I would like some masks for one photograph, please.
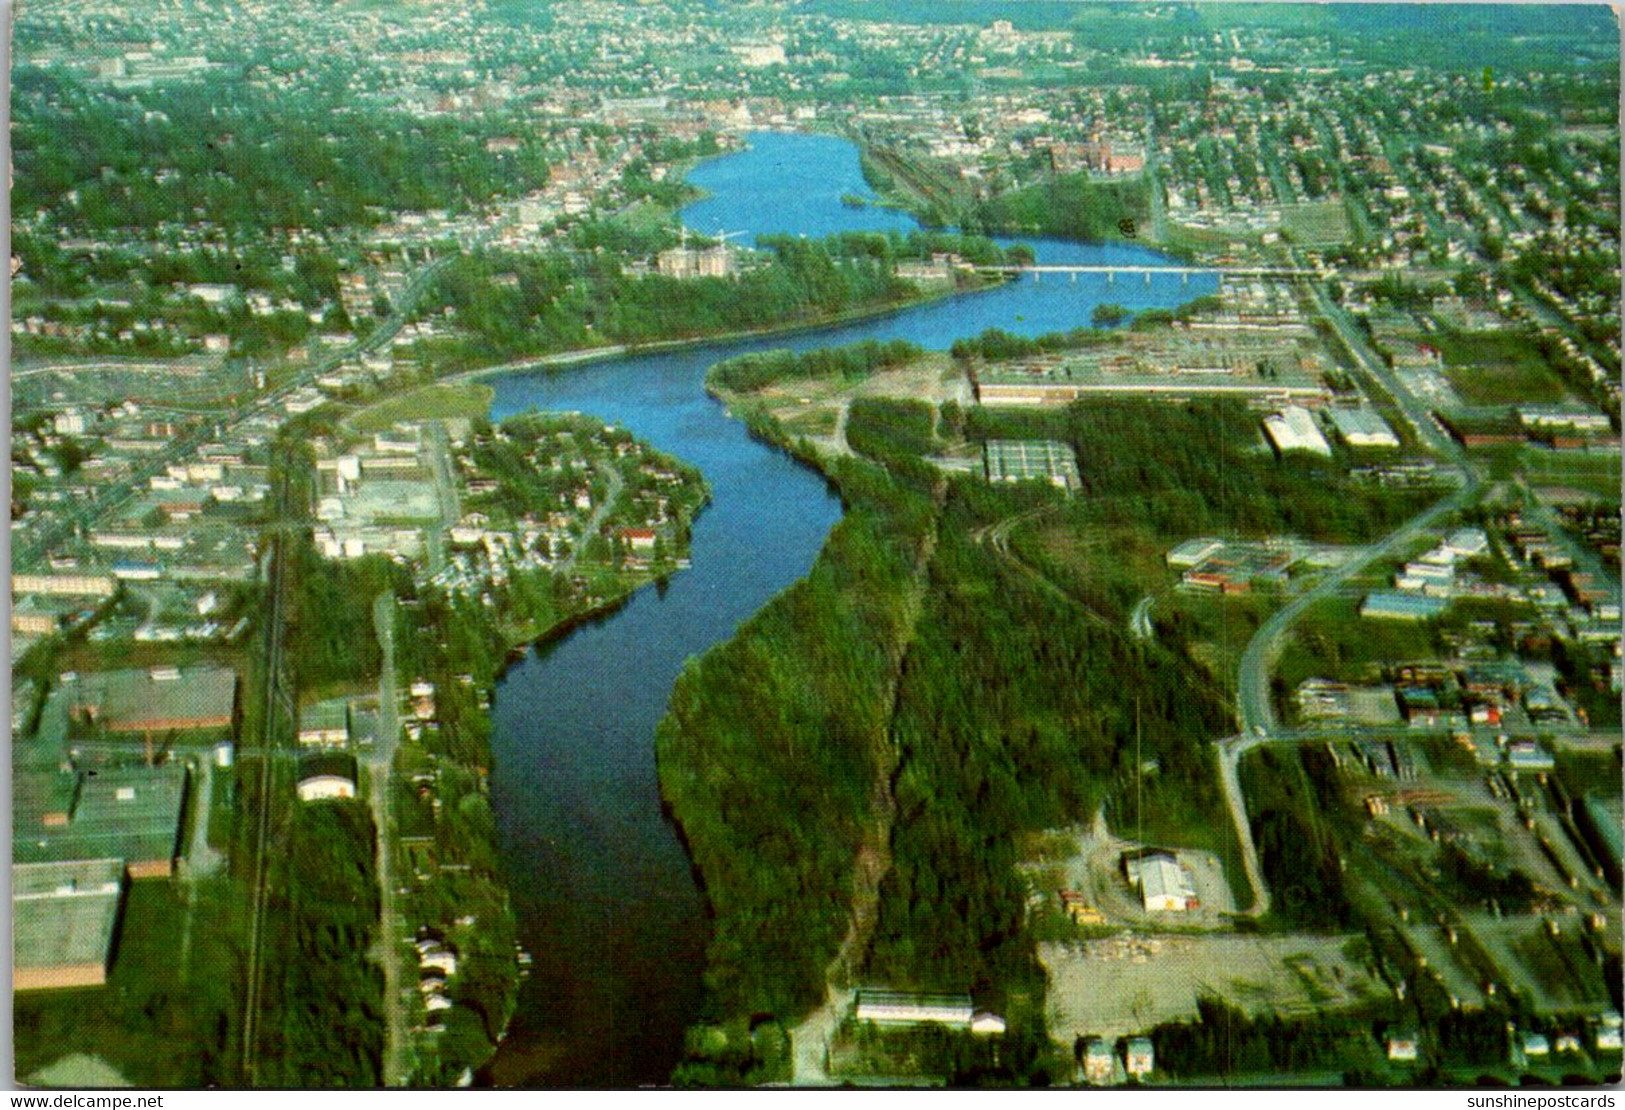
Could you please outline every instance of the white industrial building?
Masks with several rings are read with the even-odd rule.
[[[1476,528],[1463,528],[1452,532],[1441,547],[1457,558],[1471,558],[1485,553],[1489,545],[1488,537],[1484,530]]]
[[[1169,566],[1180,568],[1195,567],[1221,551],[1225,546],[1223,540],[1203,537],[1184,541],[1168,552],[1166,559]]]
[[[1375,410],[1365,407],[1354,409],[1331,409],[1330,419],[1338,435],[1351,447],[1384,447],[1397,448],[1400,444],[1397,436],[1389,425]]]
[[[928,994],[870,989],[858,991],[855,1010],[856,1021],[885,1026],[907,1026],[934,1024],[969,1030],[976,1015],[969,994]]]
[[[1196,894],[1188,873],[1172,854],[1163,851],[1125,857],[1124,866],[1129,882],[1139,889],[1145,910],[1183,912],[1197,905]]]
[[[1331,451],[1312,414],[1308,409],[1298,406],[1289,406],[1279,412],[1266,417],[1263,422],[1264,428],[1278,452],[1301,451],[1330,456]]]

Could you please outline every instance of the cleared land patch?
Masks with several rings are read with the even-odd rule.
[[[354,414],[347,422],[358,432],[372,432],[386,430],[398,422],[436,419],[477,418],[487,415],[494,393],[493,387],[478,382],[433,384],[380,402]]]
[[[1253,1014],[1270,1012],[1293,1014],[1351,1006],[1386,992],[1367,966],[1346,954],[1357,937],[1292,934],[1273,936],[1147,936],[1126,932],[1118,936],[1072,944],[1040,944],[1038,954],[1050,977],[1048,1028],[1062,1044],[1084,1036],[1117,1037],[1145,1031],[1160,1023],[1196,1018],[1198,999],[1210,995]]]

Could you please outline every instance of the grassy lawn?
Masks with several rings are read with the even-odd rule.
[[[1511,367],[1531,363],[1544,366],[1544,360],[1537,348],[1521,333],[1509,330],[1481,331],[1465,331],[1442,327],[1437,331],[1426,335],[1422,340],[1438,349],[1447,366]]]
[[[235,768],[213,767],[211,777],[211,795],[206,801],[206,818],[208,822],[206,838],[208,845],[222,852],[229,850],[235,817]],[[206,753],[203,758],[213,758],[212,753]]]
[[[1350,237],[1349,221],[1341,200],[1324,200],[1289,206],[1283,209],[1282,230],[1289,233],[1297,243],[1310,245],[1320,245],[1342,243]]]
[[[399,396],[386,399],[354,414],[348,422],[357,432],[374,432],[387,429],[399,421],[434,419],[477,418],[487,415],[494,392],[492,387],[479,383],[442,383],[429,385]]]
[[[1349,680],[1366,678],[1380,664],[1434,658],[1440,654],[1433,622],[1363,619],[1358,614],[1358,598],[1333,598],[1312,607],[1297,625],[1282,654],[1276,675],[1289,691],[1310,676]]]
[[[1563,400],[1568,394],[1557,375],[1545,364],[1538,362],[1521,362],[1517,364],[1462,367],[1450,368],[1446,375],[1452,386],[1463,399],[1471,404],[1490,405],[1525,403],[1548,403]]]
[[[1621,477],[1621,458],[1618,454],[1562,455],[1543,450],[1525,449],[1521,454],[1522,466],[1532,485],[1539,487],[1555,487],[1579,490],[1607,503],[1618,503],[1620,499]]]
[[[798,413],[781,417],[781,423],[787,433],[793,436],[827,437],[834,433],[838,422],[838,411],[829,408],[815,407]]]

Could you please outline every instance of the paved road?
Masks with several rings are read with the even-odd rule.
[[[1456,466],[1462,479],[1460,487],[1323,577],[1315,585],[1273,613],[1250,639],[1238,666],[1236,708],[1241,734],[1218,742],[1221,783],[1243,853],[1244,867],[1254,890],[1254,901],[1247,913],[1255,917],[1267,912],[1271,901],[1253,838],[1237,770],[1241,757],[1263,743],[1300,743],[1314,733],[1280,731],[1271,695],[1270,675],[1287,636],[1299,617],[1318,602],[1341,593],[1351,581],[1382,560],[1394,558],[1426,531],[1472,503],[1484,487],[1483,476],[1461,448],[1433,421],[1430,409],[1373,353],[1340,306],[1334,305],[1322,285],[1315,284],[1312,290],[1324,317],[1331,323],[1354,356],[1367,381],[1388,393],[1422,441]]]
[[[1149,640],[1154,637],[1154,625],[1151,619],[1150,614],[1154,601],[1154,595],[1147,595],[1138,601],[1130,614],[1129,625],[1131,633],[1136,639]]]
[[[582,531],[579,542],[572,546],[569,555],[555,567],[555,573],[566,575],[573,572],[581,552],[590,538],[598,533],[624,486],[623,480],[618,470],[611,464],[599,467],[599,472],[605,479],[608,486],[605,497],[597,504]]]
[[[197,759],[197,780],[194,787],[195,807],[191,841],[186,854],[186,877],[193,881],[215,874],[224,862],[224,856],[207,843],[212,794],[213,751],[204,754]]]
[[[428,423],[426,449],[434,478],[439,522],[430,531],[428,546],[429,563],[428,570],[431,577],[440,573],[446,565],[446,550],[449,531],[461,520],[461,508],[450,460],[450,448],[445,423],[437,420]]]
[[[1243,866],[1253,893],[1253,902],[1249,908],[1240,912],[1245,916],[1258,917],[1268,913],[1271,906],[1271,896],[1262,872],[1261,860],[1253,837],[1238,773],[1240,758],[1263,741],[1256,736],[1229,737],[1217,745],[1222,786],[1241,849]]]
[[[399,733],[397,684],[394,657],[395,598],[386,592],[374,599],[373,622],[383,656],[379,685],[380,716],[374,749],[367,763],[370,784],[369,797],[376,832],[378,881],[380,889],[379,929],[376,954],[384,974],[385,1043],[382,1070],[384,1086],[405,1086],[410,1077],[410,1036],[407,1026],[404,992],[408,989],[402,965],[403,940],[393,868],[394,828],[390,812],[393,793],[393,761]]]
[[[1242,730],[1250,734],[1275,732],[1277,723],[1270,691],[1270,674],[1288,632],[1305,611],[1320,601],[1339,594],[1345,585],[1377,562],[1394,557],[1426,531],[1470,503],[1481,487],[1475,480],[1410,519],[1406,524],[1352,559],[1323,575],[1317,584],[1274,612],[1258,629],[1242,655],[1237,680],[1237,715]]]

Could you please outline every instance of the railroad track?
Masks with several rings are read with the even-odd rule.
[[[276,746],[275,714],[281,686],[286,566],[285,538],[280,527],[271,532],[270,591],[269,617],[265,635],[265,676],[260,735],[260,761],[252,853],[249,943],[242,1032],[242,1074],[245,1086],[256,1086],[264,972],[263,946],[265,913],[271,885],[267,848],[270,837],[274,754]],[[279,483],[277,519],[279,523],[287,517],[290,481],[285,469]]]

